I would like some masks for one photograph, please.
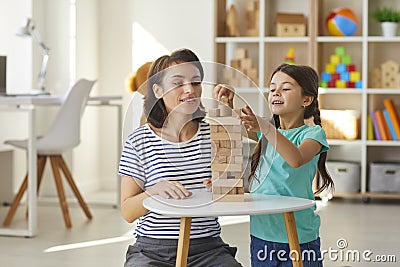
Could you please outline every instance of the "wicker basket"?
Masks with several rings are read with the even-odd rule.
[[[360,112],[356,110],[321,110],[321,123],[324,130],[328,139],[338,139],[353,140],[359,138],[360,118]]]

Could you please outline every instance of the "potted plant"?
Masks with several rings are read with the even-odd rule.
[[[388,37],[396,36],[397,26],[400,21],[400,12],[394,9],[393,9],[386,7],[381,7],[383,8],[378,8],[374,11],[373,16],[377,21],[381,23],[382,30],[383,36]]]

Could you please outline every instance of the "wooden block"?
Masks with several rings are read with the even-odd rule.
[[[220,112],[220,117],[231,117],[232,115],[232,109],[228,106],[224,104],[220,104],[219,106]]]
[[[231,171],[227,172],[227,174],[228,178],[226,179],[243,179],[242,174],[242,172],[241,171],[237,172],[239,171]]]
[[[211,171],[224,171],[228,172],[231,171],[241,172],[242,170],[242,165],[240,164],[212,164],[211,169]]]
[[[241,125],[241,122],[239,118],[231,116],[233,117],[223,117],[207,118],[208,123],[211,125]]]
[[[220,115],[220,109],[218,108],[210,108],[208,111],[208,116],[211,117],[219,117]]]
[[[235,115],[239,116],[243,114],[242,113],[241,109],[233,109],[234,114],[232,115],[236,116]]]
[[[235,37],[240,36],[239,28],[238,23],[238,13],[236,7],[232,3],[226,15],[226,32],[227,36],[233,36]]]
[[[239,164],[243,163],[243,157],[241,156],[235,156],[234,159],[234,163],[236,164],[241,163]]]
[[[216,149],[216,154],[220,155],[235,156],[242,156],[242,149],[236,148],[226,148],[220,147]]]
[[[218,161],[216,162],[221,163],[228,163],[227,159],[228,157],[224,155],[218,155],[217,158],[218,156]]]
[[[235,133],[217,132],[211,132],[210,135],[211,139],[216,140],[241,140],[241,133]],[[231,147],[230,145],[229,147]]]
[[[212,171],[212,176],[211,174],[212,178],[213,179],[219,179],[220,177],[220,172]]]
[[[236,190],[237,190],[237,194],[244,194],[244,187],[237,187]]]
[[[229,195],[217,194],[213,194],[212,196],[214,201],[229,202],[241,202],[245,201],[244,194]]]
[[[238,148],[243,148],[243,141],[241,140],[236,140],[235,142],[235,146],[233,147]]]
[[[221,172],[217,172],[219,173],[219,179],[227,179],[228,177],[227,176],[227,172],[223,172],[225,171]]]
[[[234,58],[237,59],[242,59],[247,58],[247,50],[244,48],[237,48],[235,51]]]
[[[218,127],[220,126],[216,125],[210,125],[210,132],[218,132]]]
[[[245,74],[251,79],[249,80],[251,80],[255,83],[257,84],[258,82],[258,75],[257,70],[256,68],[252,68],[248,70],[247,69]]]
[[[240,60],[238,59],[232,59],[230,62],[230,66],[234,69],[240,69]],[[232,78],[234,78],[233,76]]]
[[[252,68],[253,64],[253,62],[251,58],[244,58],[242,59],[241,59],[240,63],[240,67],[242,71],[246,70],[250,70]]]
[[[231,187],[229,188],[236,187],[243,187],[243,179],[218,179],[214,181],[213,182],[213,186],[220,187]]]

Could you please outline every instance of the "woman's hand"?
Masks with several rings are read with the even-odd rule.
[[[242,112],[246,115],[242,115],[238,117],[241,119],[242,123],[249,132],[261,132],[265,134],[268,134],[273,126],[272,124],[258,116],[256,116],[250,108],[250,107],[246,105],[242,110]]]
[[[153,186],[146,190],[146,191],[150,196],[155,195],[159,195],[165,198],[183,199],[192,195],[192,192],[188,191],[180,182],[175,181],[161,180]]]
[[[213,92],[214,96],[214,98],[218,100],[219,101],[221,101],[222,98],[226,98],[227,103],[232,109],[233,107],[233,99],[235,94],[234,89],[234,88],[229,85],[225,84],[219,84],[217,85],[216,85]]]
[[[205,189],[209,192],[212,192],[212,179],[206,179],[204,180],[203,181],[203,185],[207,188]]]

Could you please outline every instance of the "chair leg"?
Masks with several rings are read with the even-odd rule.
[[[61,177],[59,170],[59,166],[57,158],[57,156],[50,156],[50,159],[54,177],[58,194],[59,198],[59,200],[63,215],[66,227],[71,228],[72,226],[70,217],[68,209],[68,205],[66,199]]]
[[[9,210],[5,219],[3,223],[4,226],[9,226],[12,220],[19,205],[24,194],[27,189],[28,185],[28,176],[29,174],[27,173],[24,178],[19,190],[16,195]],[[42,179],[44,167],[45,166],[46,158],[45,156],[39,156],[37,160],[37,169],[38,173],[37,175],[38,179],[37,188],[37,192],[39,191],[39,187]]]
[[[88,219],[92,219],[92,215],[88,207],[79,191],[79,190],[75,183],[71,173],[64,160],[62,156],[54,156],[58,158],[58,162],[70,186],[79,202],[80,205],[86,215]]]

